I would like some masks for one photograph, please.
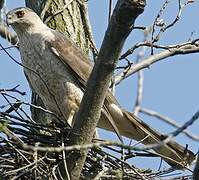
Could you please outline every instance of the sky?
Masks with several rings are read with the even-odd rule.
[[[142,107],[148,108],[158,112],[175,120],[180,124],[183,124],[190,119],[199,108],[199,86],[198,82],[199,70],[199,54],[191,54],[171,57],[153,65],[148,69],[144,69],[144,87]],[[159,44],[164,45],[175,44],[185,42],[190,38],[194,39],[199,37],[199,21],[197,20],[198,14],[199,2],[195,0],[195,3],[191,4],[184,9],[177,24],[162,35]],[[19,84],[21,90],[26,91],[28,94],[22,99],[30,102],[30,90],[23,74],[23,70],[15,63],[2,51],[0,51],[0,88],[10,88]],[[108,0],[89,0],[88,3],[91,23],[96,44],[99,49],[107,26],[108,18]],[[133,76],[123,81],[116,89],[116,96],[122,107],[132,112],[134,106],[137,88],[137,76],[133,74]],[[135,24],[137,26],[151,26],[164,1],[162,0],[148,0],[144,13],[138,18]],[[140,114],[143,120],[162,133],[167,133],[171,132],[175,129],[159,120]],[[177,0],[172,0],[164,12],[162,17],[165,23],[168,24],[175,19],[177,12]],[[139,30],[134,30],[130,35],[125,44],[123,52],[134,45],[134,44],[143,40],[143,32]],[[180,135],[176,138],[182,145],[189,144],[189,148],[195,152],[198,150],[198,142],[194,142],[183,135]],[[6,5],[6,10],[9,10],[15,7],[23,6],[23,1],[15,0],[7,0]],[[199,120],[187,129],[199,137],[198,125],[199,127]],[[20,60],[20,56],[18,51],[14,50],[8,50],[19,62]],[[108,134],[104,131],[99,131],[102,137],[111,139],[115,136]],[[9,46],[8,42],[0,38],[0,43],[5,47]],[[130,60],[135,61],[138,51],[136,51],[135,54],[129,57]],[[142,168],[143,163],[137,160],[136,163]],[[151,166],[151,162],[149,160],[145,165],[149,167]],[[146,51],[145,57],[150,56],[150,52]],[[4,103],[2,99],[0,99],[0,105]]]

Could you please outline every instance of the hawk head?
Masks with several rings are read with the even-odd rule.
[[[16,8],[10,11],[6,14],[6,20],[7,24],[12,26],[14,30],[18,33],[19,31],[22,32],[28,29],[33,27],[38,26],[43,23],[40,18],[34,11],[29,8],[25,7],[19,7],[21,8]]]

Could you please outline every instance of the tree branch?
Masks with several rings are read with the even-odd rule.
[[[194,170],[193,175],[193,180],[198,180],[199,178],[199,157],[197,157],[197,158]]]
[[[105,35],[98,57],[90,77],[87,84],[87,88],[84,95],[75,123],[74,127],[75,133],[71,135],[71,145],[77,144],[81,145],[83,144],[90,143],[93,137],[94,132],[101,114],[101,108],[102,108],[106,93],[118,59],[124,43],[127,37],[132,30],[134,23],[136,19],[143,11],[146,3],[145,0],[118,0]],[[67,163],[70,165],[69,170],[71,179],[79,179],[80,174],[87,155],[87,150],[73,151],[67,158]]]
[[[0,0],[0,9],[2,9],[4,4],[4,0]]]
[[[159,113],[149,109],[144,108],[140,108],[140,112],[149,116],[155,117],[156,118],[176,128],[180,128],[181,126],[181,125],[177,123],[177,122],[170,118],[166,116],[162,115]],[[187,130],[185,130],[181,132],[189,138],[195,141],[199,141],[199,137],[193,134]]]
[[[175,55],[181,55],[186,54],[197,53],[199,52],[199,48],[198,44],[186,44],[188,45],[183,45],[185,46],[171,48],[167,50],[161,52],[157,54],[151,56],[145,59],[138,63],[131,66],[132,67],[128,69],[128,71],[123,72],[117,76],[115,77],[115,81],[116,85],[120,83],[123,80],[142,69],[147,68],[148,68],[153,64],[159,61]]]

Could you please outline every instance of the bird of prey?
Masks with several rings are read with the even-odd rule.
[[[73,125],[73,117],[77,112],[86,87],[86,83],[92,70],[93,64],[73,42],[62,34],[46,26],[35,12],[30,9],[25,7],[21,7],[9,11],[6,16],[7,24],[12,26],[19,39],[19,48],[25,73],[29,82],[30,86],[40,97],[44,103],[45,107],[70,124]],[[167,138],[150,127],[133,114],[122,109],[111,92],[108,91],[105,100],[101,113],[101,117],[97,127],[116,132],[121,135],[141,142],[146,145],[158,143]],[[194,158],[194,154],[189,150],[181,145],[173,141],[172,141],[152,149],[170,165],[175,165],[181,167],[192,162]],[[50,120],[57,121],[57,120],[53,115]]]

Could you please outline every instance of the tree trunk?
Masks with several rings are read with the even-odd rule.
[[[88,16],[87,4],[84,1],[80,0],[73,0],[72,2],[69,0],[65,2],[68,4],[65,4],[64,0],[40,0],[34,1],[36,0],[26,0],[26,6],[32,9],[37,13],[50,28],[57,30],[63,33],[67,36],[71,38],[85,53],[85,54],[89,55],[89,50],[90,44],[94,44],[90,41],[92,41],[92,36],[89,23]],[[49,122],[48,121],[46,114],[42,111],[36,108],[31,108],[32,118],[37,122],[45,124]],[[42,100],[39,97],[35,92],[32,92],[32,96],[31,103],[35,105],[44,107]],[[53,16],[53,14],[54,14],[60,10],[64,10],[58,14]]]

